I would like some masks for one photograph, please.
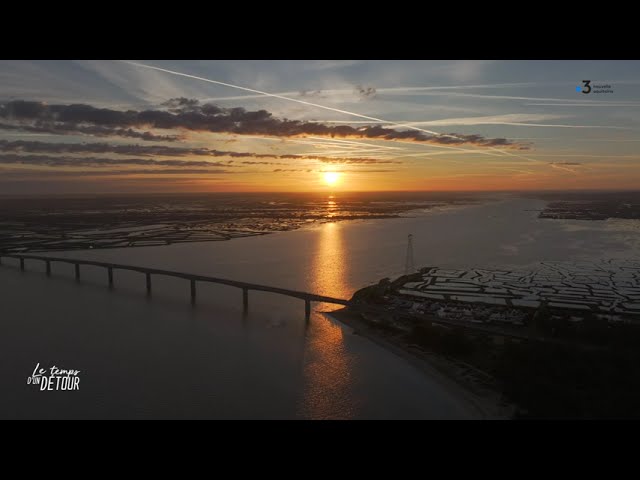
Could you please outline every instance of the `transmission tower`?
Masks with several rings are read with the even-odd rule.
[[[413,235],[409,233],[408,239],[406,255],[405,264],[405,275],[415,272],[413,252]]]

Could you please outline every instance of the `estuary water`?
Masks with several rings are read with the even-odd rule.
[[[105,269],[83,267],[81,284],[75,284],[71,265],[54,264],[53,278],[44,277],[42,263],[33,261],[23,274],[11,265],[0,269],[4,292],[1,372],[7,382],[22,382],[2,400],[5,418],[288,418],[333,419],[474,418],[478,413],[459,393],[325,315],[337,306],[314,304],[311,319],[305,321],[303,301],[272,294],[249,292],[249,313],[243,314],[241,290],[218,285],[199,285],[197,306],[189,306],[189,283],[180,279],[153,277],[153,298],[146,299],[143,274],[115,271],[115,291],[107,290]],[[509,198],[478,204],[411,212],[398,219],[364,220],[320,224],[293,231],[220,242],[186,243],[157,247],[73,251],[51,254],[151,267],[233,279],[346,298],[363,286],[403,273],[408,234],[413,234],[415,266],[510,268],[535,268],[536,262],[638,258],[640,251],[637,221],[542,220],[536,217],[545,202],[526,198]],[[42,392],[25,383],[37,362],[82,370],[80,392]]]

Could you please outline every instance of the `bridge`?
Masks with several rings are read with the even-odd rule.
[[[147,295],[150,296],[152,291],[152,275],[161,275],[181,278],[190,281],[191,304],[196,304],[196,282],[205,282],[226,285],[242,289],[243,308],[246,313],[248,309],[248,294],[249,290],[268,292],[301,299],[305,301],[305,317],[309,318],[311,310],[311,302],[318,302],[342,305],[350,305],[351,301],[342,299],[282,288],[244,282],[233,280],[166,270],[87,260],[83,260],[55,257],[20,254],[6,254],[0,253],[0,266],[3,258],[19,259],[20,269],[24,272],[26,265],[26,260],[33,260],[45,262],[46,276],[51,276],[52,270],[52,264],[57,262],[71,264],[75,266],[75,278],[79,283],[81,276],[81,265],[102,267],[106,269],[109,289],[114,287],[114,270],[128,270],[145,274]]]

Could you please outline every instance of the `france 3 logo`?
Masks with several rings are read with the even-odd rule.
[[[589,94],[592,90],[590,85],[591,81],[589,80],[582,80],[583,86],[576,86],[576,92],[580,92],[584,94]]]
[[[582,86],[576,86],[576,92],[584,94],[613,94],[614,90],[610,84],[597,82],[592,85],[590,80],[582,80]]]

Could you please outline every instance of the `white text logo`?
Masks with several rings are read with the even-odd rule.
[[[59,369],[56,365],[48,369],[40,368],[39,362],[34,369],[31,376],[27,378],[27,384],[39,385],[41,391],[65,390],[63,391],[79,390],[79,385],[80,379],[78,375],[80,371],[76,370]]]

